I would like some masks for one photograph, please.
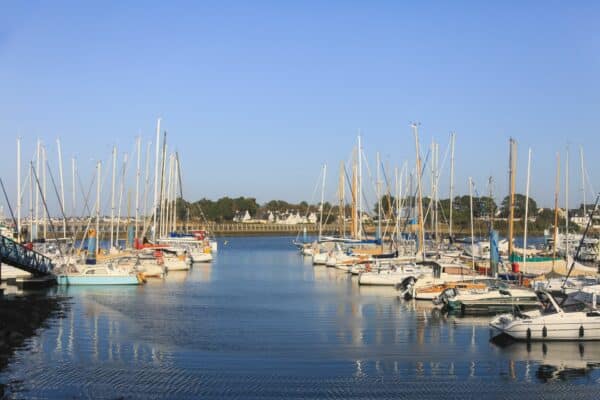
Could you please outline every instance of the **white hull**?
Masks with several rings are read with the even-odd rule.
[[[192,253],[191,255],[191,259],[193,263],[197,263],[210,262],[214,259],[213,258],[212,254],[208,253]]]
[[[600,315],[589,317],[583,312],[568,313],[555,317],[548,318],[542,317],[535,318],[531,320],[524,320],[518,321],[506,326],[501,323],[498,318],[491,322],[492,327],[518,340],[600,340]],[[543,329],[546,328],[545,335]]]
[[[545,291],[545,295],[548,299],[546,311],[538,310],[526,313],[522,316],[516,316],[512,314],[504,314],[495,318],[490,322],[490,326],[507,335],[519,340],[570,341],[581,341],[600,340],[600,311],[587,309],[582,311],[565,312],[549,293]]]
[[[393,286],[402,283],[407,278],[412,277],[417,278],[425,274],[431,274],[432,270],[429,268],[423,268],[412,265],[405,265],[397,267],[398,268],[371,272],[366,272],[359,275],[359,285]]]
[[[313,254],[312,259],[313,264],[318,265],[326,265],[328,257],[329,257],[328,253],[316,253],[318,254]]]

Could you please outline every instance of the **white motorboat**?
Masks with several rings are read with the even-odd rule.
[[[503,314],[496,317],[489,323],[491,327],[518,340],[542,340],[546,341],[563,340],[575,340],[579,341],[600,340],[600,311],[595,310],[595,300],[591,306],[571,296],[566,296],[561,299],[553,297],[548,291],[537,292],[544,307],[527,313],[515,312],[511,314]]]
[[[457,310],[466,313],[494,313],[511,311],[516,307],[523,310],[539,308],[540,302],[534,290],[511,287],[505,285],[501,285],[500,287],[488,286],[481,288],[462,288],[458,287],[446,289],[440,296],[439,301],[443,302],[449,310]]]
[[[433,270],[431,266],[421,265],[417,265],[412,263],[393,266],[388,269],[384,269],[361,273],[359,276],[359,285],[368,285],[391,286],[399,285],[408,278],[418,279],[420,277],[424,275],[429,275],[433,274]]]

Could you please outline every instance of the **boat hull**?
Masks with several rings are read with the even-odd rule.
[[[57,283],[60,285],[90,285],[94,286],[99,285],[136,285],[140,284],[139,278],[135,275],[127,276],[85,276],[63,275],[57,275]]]
[[[556,314],[546,318],[542,317],[529,319],[523,319],[512,320],[511,316],[507,315],[497,317],[490,324],[491,327],[518,340],[557,341],[595,341],[600,340],[600,315],[581,312],[576,316],[567,314]]]

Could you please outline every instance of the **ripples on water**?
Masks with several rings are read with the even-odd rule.
[[[471,398],[478,397],[507,398],[515,395],[544,398],[584,397],[597,398],[599,377],[600,343],[551,343],[514,343],[501,346],[491,343],[487,318],[461,318],[442,315],[427,302],[406,302],[397,298],[394,289],[359,287],[353,278],[332,268],[314,267],[290,246],[291,238],[229,238],[212,264],[196,264],[191,272],[170,273],[165,280],[150,280],[145,286],[122,288],[60,288],[55,291],[73,298],[65,319],[55,319],[15,355],[8,369],[0,375],[0,380],[8,385],[8,396],[16,398],[307,398]]]

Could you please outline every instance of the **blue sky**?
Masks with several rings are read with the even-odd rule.
[[[600,5],[596,2],[383,2],[265,2],[4,2],[0,16],[0,134],[4,156],[0,160],[1,176],[14,191],[15,137],[22,136],[24,160],[32,157],[36,139],[41,138],[54,158],[56,136],[61,138],[66,159],[76,156],[89,177],[95,159],[109,160],[112,145],[118,144],[121,152],[132,152],[136,134],[152,141],[157,117],[162,116],[172,146],[181,153],[186,198],[252,195],[263,201],[275,198],[292,201],[309,200],[324,161],[336,172],[340,161],[348,159],[360,128],[367,157],[373,161],[377,150],[391,167],[406,161],[414,164],[414,145],[409,122],[419,121],[424,147],[435,137],[444,153],[450,131],[456,131],[456,191],[467,193],[467,177],[472,176],[479,192],[484,192],[488,175],[494,175],[498,199],[507,191],[508,139],[512,136],[519,142],[518,190],[524,192],[527,147],[533,149],[532,196],[545,206],[552,205],[556,151],[564,158],[567,145],[570,149],[571,205],[581,201],[578,150],[583,144],[591,182],[597,190],[600,113]],[[336,178],[332,172],[327,197],[334,200]],[[448,161],[439,190],[447,194]]]

